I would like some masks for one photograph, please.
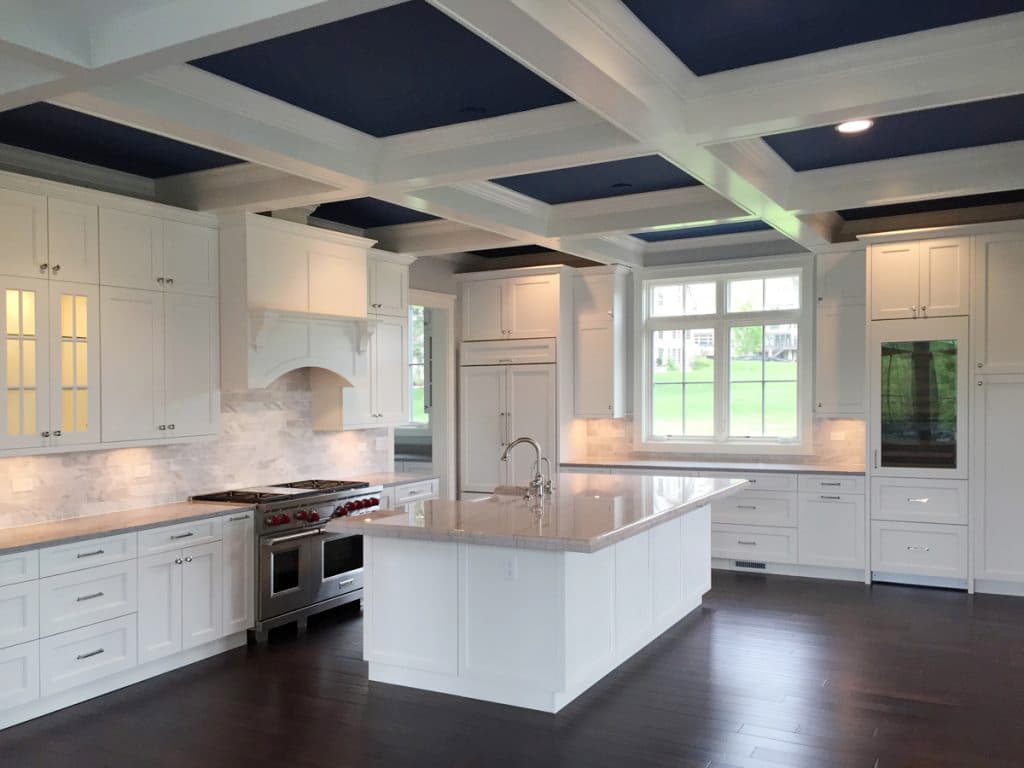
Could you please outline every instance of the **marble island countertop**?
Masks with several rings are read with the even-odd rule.
[[[750,462],[726,459],[711,461],[693,461],[685,459],[605,458],[593,457],[560,462],[560,467],[571,471],[576,468],[587,469],[623,469],[655,472],[662,470],[704,472],[708,471],[739,472],[767,472],[809,474],[842,474],[861,475],[865,474],[864,464],[790,463]]]
[[[435,500],[407,504],[405,511],[383,511],[361,517],[338,518],[326,524],[327,530],[401,538],[440,541],[464,541],[477,544],[590,553],[611,545],[707,504],[710,500],[735,493],[748,483],[742,479],[620,474],[559,473],[554,480],[555,492],[540,503],[517,496],[503,496],[476,502]]]

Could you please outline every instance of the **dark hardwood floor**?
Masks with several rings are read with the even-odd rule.
[[[267,646],[239,650],[0,733],[0,766],[151,767],[223,766],[313,768],[417,766],[487,767],[542,766],[721,768],[840,767],[1001,768],[1024,765],[1024,600],[882,585],[861,585],[718,572],[704,606],[556,716],[367,682],[358,609],[351,605],[317,618],[304,638],[281,633]]]

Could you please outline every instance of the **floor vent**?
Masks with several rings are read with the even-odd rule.
[[[766,569],[766,563],[762,562],[746,561],[735,561],[735,567],[756,569],[760,569],[762,570]]]

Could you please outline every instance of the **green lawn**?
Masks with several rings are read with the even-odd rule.
[[[412,390],[412,412],[410,415],[410,422],[415,423],[429,423],[429,417],[424,408],[424,390],[422,386],[414,386]]]
[[[769,361],[765,365],[765,384],[761,384],[761,362],[741,360],[732,362],[732,386],[730,408],[731,432],[735,435],[795,436],[797,427],[797,363]],[[653,405],[654,435],[712,436],[714,429],[713,394],[713,366],[711,360],[697,361],[692,371],[660,371],[655,374]],[[768,399],[764,413],[764,430],[762,434],[762,391]]]

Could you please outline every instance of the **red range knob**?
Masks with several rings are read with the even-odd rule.
[[[344,506],[344,510],[346,514],[350,513],[355,510],[357,506],[355,502],[349,501]]]
[[[370,499],[370,506],[376,506],[380,504],[380,499],[375,497]]]
[[[318,522],[320,519],[320,514],[315,511],[310,511],[307,519],[311,522]]]

